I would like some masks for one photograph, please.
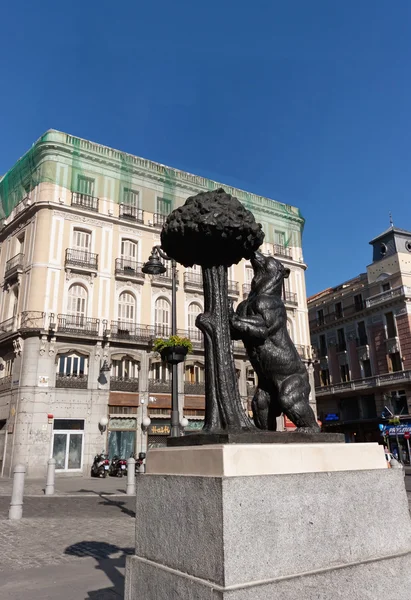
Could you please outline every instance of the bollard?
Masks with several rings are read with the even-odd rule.
[[[15,466],[13,473],[13,482],[12,495],[10,504],[9,515],[9,519],[14,520],[18,520],[22,518],[23,506],[24,484],[25,473],[26,469],[25,466],[20,464]]]
[[[135,459],[132,457],[130,457],[127,462],[127,485],[126,494],[129,495],[135,495],[136,491],[135,465]]]
[[[45,495],[52,495],[54,494],[55,472],[55,463],[56,463],[55,459],[52,458],[48,460],[47,467],[47,478],[46,482]]]

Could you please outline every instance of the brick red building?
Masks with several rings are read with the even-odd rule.
[[[325,431],[340,431],[345,433],[347,441],[383,441],[380,425],[384,425],[391,448],[398,446],[402,457],[409,463],[409,444],[402,434],[411,428],[411,232],[393,226],[372,240],[373,258],[366,271],[334,288],[329,288],[309,298],[308,303],[311,340],[315,355],[315,382],[318,414]],[[395,426],[388,421],[393,419],[390,413],[399,418],[400,425]]]

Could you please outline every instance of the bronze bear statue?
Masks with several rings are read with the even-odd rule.
[[[254,422],[259,429],[276,430],[276,418],[283,413],[296,425],[299,431],[316,432],[320,430],[313,411],[309,403],[310,386],[307,371],[287,331],[287,313],[282,299],[283,279],[289,276],[290,271],[280,262],[273,257],[265,256],[257,251],[251,261],[254,273],[250,292],[246,300],[240,303],[235,312],[230,313],[231,334],[233,339],[242,339],[250,361],[258,377],[258,385],[252,401],[252,407]]]

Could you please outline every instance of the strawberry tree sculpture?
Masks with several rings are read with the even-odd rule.
[[[204,313],[198,316],[196,324],[204,334],[206,402],[204,432],[236,432],[250,430],[255,428],[243,408],[240,398],[230,336],[227,268],[243,259],[251,259],[265,237],[261,225],[256,223],[254,216],[237,199],[220,188],[214,191],[200,193],[187,199],[184,205],[176,209],[168,216],[161,233],[161,245],[166,254],[188,268],[196,264],[202,266],[205,308]]]

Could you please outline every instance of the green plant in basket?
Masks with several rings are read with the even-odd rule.
[[[176,335],[173,335],[166,339],[161,338],[154,340],[153,351],[160,353],[164,350],[168,348],[181,347],[187,349],[187,353],[191,353],[193,349],[192,343],[189,338]]]

